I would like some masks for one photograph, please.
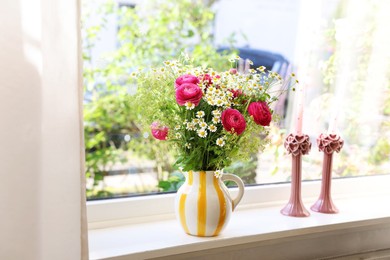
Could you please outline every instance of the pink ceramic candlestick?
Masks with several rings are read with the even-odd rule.
[[[326,134],[321,134],[316,141],[320,151],[324,152],[324,156],[322,172],[322,179],[321,192],[319,198],[316,202],[310,209],[316,212],[325,213],[331,214],[339,212],[337,208],[334,204],[331,197],[331,179],[333,155],[334,151],[339,152],[343,146],[343,141],[339,136],[335,134],[331,134],[325,135]]]
[[[301,170],[302,172],[301,157],[303,155],[308,154],[311,148],[311,143],[308,135],[299,135],[289,134],[286,139],[284,145],[288,153],[292,155],[292,163],[291,186],[291,192],[289,201],[285,207],[281,211],[282,215],[297,217],[308,217],[310,214],[306,209],[303,204],[301,197]]]

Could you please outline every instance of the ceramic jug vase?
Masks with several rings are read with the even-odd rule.
[[[175,203],[175,211],[177,219],[180,221],[182,227],[187,234],[198,236],[216,236],[222,231],[227,224],[233,211],[240,201],[244,193],[244,185],[241,179],[235,175],[231,174],[225,174],[220,178],[214,177],[214,171],[190,171],[185,173],[186,181],[180,188],[177,193]],[[234,181],[238,186],[238,193],[235,198],[231,198],[230,194],[223,181]]]

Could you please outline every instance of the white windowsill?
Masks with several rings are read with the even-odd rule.
[[[313,236],[318,237],[325,234],[336,239],[341,233],[356,232],[360,230],[381,229],[388,235],[389,243],[377,234],[369,239],[375,245],[373,240],[378,239],[378,248],[365,248],[370,250],[383,248],[383,243],[388,243],[390,249],[390,182],[386,181],[390,178],[386,177],[381,180],[386,182],[381,188],[370,187],[371,192],[362,194],[358,191],[350,196],[345,194],[334,196],[333,200],[341,212],[337,214],[321,214],[310,211],[312,216],[305,218],[296,218],[283,216],[279,212],[287,201],[275,201],[271,203],[249,204],[244,205],[232,214],[230,222],[225,230],[218,237],[208,238],[193,237],[185,234],[172,214],[165,214],[153,219],[144,218],[146,221],[126,221],[119,225],[101,228],[97,225],[92,224],[96,229],[89,229],[89,239],[90,259],[142,259],[160,257],[171,257],[182,254],[200,254],[223,248],[227,249],[247,245],[259,245],[266,243],[282,241],[295,241]],[[316,201],[316,197],[304,198],[304,203],[307,209]],[[332,253],[343,252],[340,248],[337,252],[337,245],[332,245]],[[356,244],[363,243],[365,238],[357,237]],[[338,247],[347,247],[339,243]],[[337,187],[337,181],[334,182]],[[137,211],[134,207],[132,210]]]

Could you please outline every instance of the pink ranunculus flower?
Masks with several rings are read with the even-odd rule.
[[[213,83],[212,78],[209,74],[204,74],[202,75],[201,75],[198,77],[201,82],[205,83],[205,84],[207,87],[211,85]]]
[[[260,102],[253,102],[249,105],[248,109],[248,113],[252,116],[256,124],[264,126],[269,126],[272,119],[272,116],[269,108],[266,102],[258,101]]]
[[[244,131],[246,127],[246,123],[245,119],[241,113],[238,110],[229,108],[222,112],[221,119],[224,129],[232,133],[236,133],[238,135],[242,134]]]
[[[199,82],[199,78],[193,75],[189,74],[186,74],[179,77],[175,80],[175,88],[177,88],[183,84],[186,83],[198,84]]]
[[[158,139],[159,140],[166,140],[168,135],[168,132],[169,128],[165,126],[159,126],[161,125],[157,122],[153,122],[151,125],[151,132],[154,138]]]
[[[238,70],[237,72],[237,69],[233,68],[231,68],[229,72],[232,74],[237,74]]]
[[[243,94],[242,90],[238,89],[239,90],[230,90],[231,93],[232,91],[233,97],[233,98],[237,98],[243,95]]]
[[[188,102],[190,102],[196,106],[199,104],[203,95],[201,88],[197,85],[192,83],[183,83],[183,84],[179,86],[176,90],[176,100],[178,104],[182,106],[184,105]]]

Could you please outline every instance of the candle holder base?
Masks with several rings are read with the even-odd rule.
[[[339,212],[339,211],[332,201],[333,200],[329,200],[319,199],[313,205],[310,209],[313,211],[321,213],[330,214],[335,214]]]
[[[289,202],[280,212],[284,215],[286,216],[297,217],[309,217],[310,215],[309,211],[301,204],[299,203],[293,203]]]

